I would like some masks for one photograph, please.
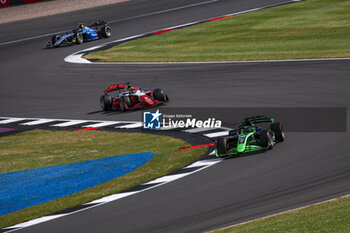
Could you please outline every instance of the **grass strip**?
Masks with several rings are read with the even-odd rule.
[[[290,233],[294,232],[303,233],[314,233],[327,232],[348,233],[350,228],[350,196],[347,196],[331,201],[319,204],[308,206],[310,207],[303,208],[266,218],[253,221],[248,223],[214,231],[216,233],[253,233],[257,232],[262,233],[281,233],[279,232]]]
[[[5,173],[32,169],[108,157],[119,155],[146,152],[151,152],[156,155],[147,163],[135,170],[125,175],[77,193],[45,203],[20,210],[15,212],[0,216],[0,228],[2,228],[43,216],[85,203],[138,185],[149,181],[179,169],[196,160],[206,152],[207,148],[201,148],[184,151],[180,151],[179,148],[189,146],[189,144],[179,139],[163,136],[135,133],[121,133],[101,131],[81,131],[77,132],[57,131],[34,130],[0,138],[0,173]]]
[[[350,45],[349,41],[350,29],[350,0],[307,0],[302,2],[239,15],[182,29],[128,42],[110,49],[85,55],[84,57],[98,62],[185,62],[218,61],[259,60],[286,59],[332,58],[350,57]]]

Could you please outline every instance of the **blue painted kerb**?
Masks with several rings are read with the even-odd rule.
[[[23,171],[0,174],[0,216],[9,213],[31,206],[39,204],[72,194],[113,179],[132,171],[151,159],[155,155],[149,152],[142,153],[122,155],[111,157],[68,164]]]

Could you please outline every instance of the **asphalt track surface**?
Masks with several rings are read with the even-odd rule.
[[[127,18],[200,2],[202,1],[134,0],[125,3],[72,13],[0,25],[0,43],[71,29],[78,22],[93,22],[100,19],[112,22],[113,35],[111,39],[86,43],[82,45],[48,50],[42,49],[49,36],[0,45],[0,67],[1,71],[0,88],[0,116],[109,120],[140,120],[141,112],[103,114],[100,110],[98,100],[102,90],[112,83],[130,81],[140,86],[152,88],[163,87],[171,98],[170,107],[346,107],[350,105],[349,85],[350,61],[289,62],[278,63],[156,65],[84,65],[68,64],[63,61],[64,57],[76,51],[109,41],[180,24],[280,2],[276,0],[244,0],[231,1],[225,0],[128,20],[122,20]],[[61,218],[19,230],[18,232],[165,232],[201,232],[233,224],[348,193],[350,189],[350,141],[348,132],[326,132],[320,133],[288,132],[286,141],[267,153],[226,160],[202,171],[160,187],[104,205]]]

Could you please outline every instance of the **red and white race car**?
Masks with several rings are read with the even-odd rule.
[[[162,89],[154,89],[153,92],[148,90],[137,87],[131,87],[130,83],[125,84],[116,84],[112,85],[105,90],[103,95],[100,98],[100,103],[102,110],[106,111],[117,110],[123,111],[130,110],[145,106],[154,106],[160,104],[164,104],[170,101],[169,99]]]

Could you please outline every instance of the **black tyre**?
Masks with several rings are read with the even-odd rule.
[[[108,111],[112,109],[112,105],[113,101],[112,102],[112,97],[108,95],[102,95],[100,99],[100,104],[103,111]]]
[[[164,101],[169,102],[169,98],[167,94],[165,94],[165,96],[166,100]]]
[[[153,92],[153,98],[156,100],[160,101],[167,102],[169,99],[162,89],[154,89]]]
[[[83,35],[79,32],[75,34],[77,35],[75,36],[76,38],[76,44],[82,44],[83,42]]]
[[[124,112],[125,111],[127,110],[125,105],[127,105],[128,109],[129,108],[131,107],[131,103],[129,97],[127,96],[122,96],[120,99],[120,111]]]
[[[52,36],[51,39],[52,46],[54,46],[57,41],[61,38],[59,35],[54,35],[56,36]]]
[[[273,147],[273,136],[271,131],[269,130],[264,130],[260,133],[259,138],[260,142],[259,143],[260,146],[265,148],[268,149],[272,149]]]
[[[111,28],[107,25],[105,26],[103,26],[100,31],[100,35],[105,38],[107,38],[111,36]]]
[[[227,137],[221,137],[220,139],[219,137],[216,143],[216,146],[217,152],[219,155],[224,154],[226,154],[228,150],[226,149],[228,149],[227,146]]]
[[[279,142],[283,142],[285,140],[285,136],[283,130],[283,125],[279,122],[277,122],[272,124],[271,125],[270,127],[273,132],[274,132],[276,140]]]
[[[222,137],[218,139],[216,144],[217,148],[217,151],[219,155],[221,154],[225,154],[231,149],[237,146],[238,137],[236,136],[230,136],[228,137]]]

